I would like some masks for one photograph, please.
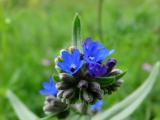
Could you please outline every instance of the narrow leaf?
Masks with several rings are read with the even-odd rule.
[[[112,84],[113,83],[117,80],[124,76],[126,72],[123,72],[114,76],[108,77],[102,77],[96,78],[97,82],[101,84],[102,87],[105,87]]]
[[[82,49],[80,48],[81,44],[81,38],[80,34],[81,28],[80,19],[78,14],[77,12],[73,21],[73,37],[72,35],[73,42],[73,46],[75,46],[77,48]]]
[[[11,90],[8,90],[6,94],[6,95],[10,102],[17,115],[20,120],[38,120],[39,118],[26,107],[16,96]]]
[[[136,90],[130,95],[122,101],[119,103],[110,108],[110,109],[103,112],[99,114],[92,118],[92,120],[104,120],[108,119],[115,120],[121,120],[126,118],[136,110],[146,97],[149,93],[153,87],[154,84],[159,73],[160,63],[158,62],[157,62],[149,76],[145,82]]]

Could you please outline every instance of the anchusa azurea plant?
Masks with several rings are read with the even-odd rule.
[[[121,86],[122,82],[123,81],[119,79],[126,73],[121,70],[115,68],[117,61],[115,58],[106,59],[115,51],[111,50],[105,48],[99,41],[95,41],[88,37],[80,44],[81,50],[76,46],[78,45],[74,45],[66,49],[60,51],[60,55],[55,58],[55,67],[59,75],[55,75],[49,78],[49,82],[43,82],[42,85],[44,88],[40,90],[40,94],[47,95],[43,109],[45,113],[50,114],[48,113],[52,113],[59,118],[64,118],[69,115],[70,111],[75,112],[75,110],[77,114],[92,114],[96,113],[101,110],[102,105],[104,101],[102,100],[104,95],[109,95],[113,92],[117,90],[117,88]],[[76,44],[78,39],[77,38],[75,42]],[[75,30],[74,34],[77,34]],[[74,24],[76,25],[76,21]]]

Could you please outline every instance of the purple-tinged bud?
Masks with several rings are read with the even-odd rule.
[[[110,59],[106,62],[106,66],[110,69],[111,69],[115,66],[117,62],[116,59],[112,58]]]
[[[78,88],[82,89],[81,90],[89,88],[88,87],[88,82],[84,80],[81,80],[78,84]]]
[[[110,73],[116,64],[117,63],[116,59],[112,58],[107,61],[105,67],[106,65],[107,70],[107,74]]]

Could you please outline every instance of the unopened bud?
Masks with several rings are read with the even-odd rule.
[[[116,59],[112,58],[110,59],[106,62],[106,66],[110,68],[112,68],[116,65],[117,61]]]
[[[48,96],[45,101],[45,104],[43,108],[44,112],[48,114],[49,113],[55,112],[56,113],[63,111],[65,108],[66,110],[67,105],[64,103],[60,101],[60,99],[55,98],[57,97],[52,96]]]
[[[65,82],[73,82],[74,80],[74,78],[68,74],[66,73],[60,73],[59,76],[59,78]]]
[[[84,90],[83,93],[83,98],[86,102],[91,103],[93,102],[93,95],[90,93]]]
[[[62,97],[64,90],[59,90],[57,94],[58,99],[59,98],[63,98]]]
[[[119,69],[113,69],[109,75],[109,76],[113,76],[123,73],[123,71]]]
[[[73,46],[70,46],[68,49],[69,52],[72,53],[73,53],[73,51],[77,48]]]
[[[78,89],[79,87],[82,91],[82,89],[87,89],[88,87],[88,82],[84,80],[81,80],[78,84]]]
[[[58,56],[53,60],[55,60],[55,64],[58,64],[58,62],[62,62],[64,60],[59,56]]]
[[[74,89],[66,89],[68,90],[64,90],[63,94],[63,98],[69,99],[73,98],[75,94]]]
[[[60,82],[56,83],[56,88],[59,90],[63,90],[68,88],[70,86],[65,82]]]

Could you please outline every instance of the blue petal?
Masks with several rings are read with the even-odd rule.
[[[63,62],[59,62],[58,65],[62,70],[66,72],[70,72],[70,65],[67,63]]]
[[[72,57],[74,58],[72,58],[75,65],[78,66],[79,66],[80,62],[80,53],[78,49],[75,49],[73,52]]]
[[[48,82],[44,82],[43,81],[42,86],[46,89],[50,88],[50,84]]]
[[[49,82],[43,82],[42,85],[44,88],[45,89],[40,90],[39,93],[45,95],[56,95],[58,91],[55,86],[55,84],[53,78],[50,77],[49,80]]]
[[[72,58],[71,54],[67,51],[63,51],[61,52],[63,60],[68,63],[71,63],[72,62]]]
[[[96,111],[101,109],[103,104],[103,101],[101,100],[97,100],[95,104],[91,106],[91,110]]]

